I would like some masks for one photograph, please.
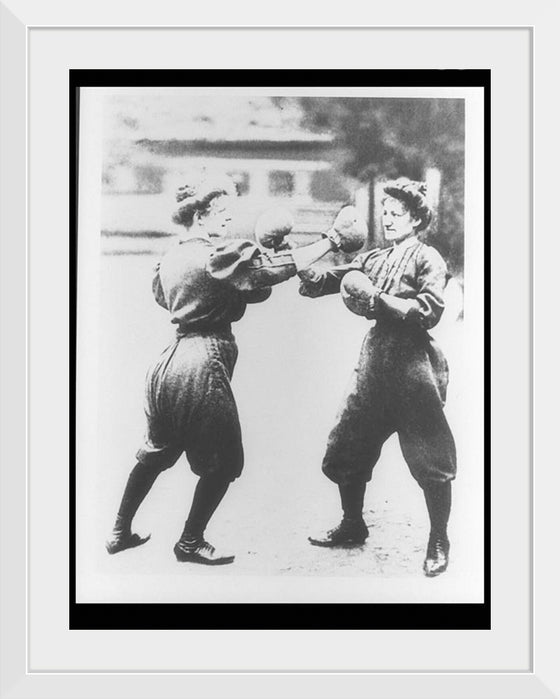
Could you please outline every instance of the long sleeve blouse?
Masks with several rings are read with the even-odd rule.
[[[373,250],[359,255],[350,263],[332,268],[325,272],[319,272],[312,268],[300,272],[300,293],[305,296],[316,297],[339,292],[342,279],[349,271],[358,270],[366,274],[380,293],[376,303],[373,318],[380,320],[386,319],[399,320],[427,329],[434,327],[439,321],[444,309],[444,291],[447,281],[447,266],[438,251],[413,237],[401,244],[391,248]]]
[[[240,319],[245,312],[247,304],[262,302],[270,296],[272,286],[281,282],[296,274],[296,266],[290,253],[268,254],[250,240],[229,240],[216,245],[204,238],[192,238],[180,242],[169,251],[155,268],[152,286],[154,297],[158,304],[170,312],[172,323],[176,325],[178,334],[227,328],[231,323]]]

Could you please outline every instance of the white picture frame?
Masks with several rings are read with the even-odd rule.
[[[511,235],[523,248],[508,250],[509,275],[512,269],[517,283],[512,290],[505,284],[508,274],[499,263],[498,246],[507,242],[496,229],[496,209],[508,202],[504,181],[511,177],[511,162],[504,160],[503,139],[494,137],[497,124],[493,122],[493,229],[497,241],[492,254],[493,310],[497,340],[493,344],[493,368],[497,366],[497,391],[493,388],[493,459],[508,459],[515,469],[507,486],[493,477],[493,502],[501,513],[500,499],[515,498],[521,483],[529,495],[520,523],[507,519],[493,528],[493,562],[500,570],[513,560],[514,575],[527,575],[529,597],[524,610],[509,608],[509,614],[527,614],[530,628],[523,652],[505,662],[503,654],[491,669],[457,671],[450,667],[415,671],[395,666],[364,672],[317,670],[317,666],[295,668],[287,658],[285,667],[254,668],[247,664],[222,669],[234,632],[199,634],[197,641],[204,649],[216,648],[216,658],[205,666],[149,672],[122,665],[84,668],[46,623],[39,638],[29,633],[29,621],[39,611],[28,605],[26,576],[41,576],[34,549],[26,549],[27,510],[26,492],[35,486],[23,460],[45,460],[45,468],[56,469],[59,460],[66,476],[67,442],[56,440],[57,451],[37,438],[37,414],[44,405],[43,386],[33,359],[33,344],[45,336],[55,337],[65,360],[68,347],[68,307],[59,308],[47,319],[38,314],[33,278],[37,260],[29,267],[35,236],[27,238],[25,224],[36,225],[32,205],[26,209],[26,106],[32,111],[40,86],[26,85],[29,32],[46,34],[60,28],[74,39],[75,53],[66,56],[69,67],[91,67],[80,53],[79,31],[101,25],[127,26],[131,18],[122,16],[122,9],[99,4],[89,15],[62,3],[45,6],[29,2],[2,4],[2,100],[5,111],[2,135],[3,204],[2,209],[2,435],[2,488],[2,697],[176,696],[188,693],[194,696],[351,696],[381,695],[409,697],[557,697],[560,689],[554,632],[559,616],[552,556],[545,556],[555,549],[554,528],[548,525],[559,476],[549,468],[538,475],[535,510],[538,532],[530,556],[537,555],[535,578],[539,603],[535,604],[532,565],[523,570],[515,567],[516,548],[531,544],[532,430],[530,349],[531,311],[531,217],[533,213],[530,121],[524,111],[523,143],[516,142],[528,166],[513,194],[525,198],[525,231],[512,230]],[[467,15],[473,34],[503,28],[504,37],[515,31],[527,38],[528,53],[521,58],[532,86],[533,35],[537,27],[535,50],[544,65],[557,57],[553,12],[537,4],[533,10],[499,12],[473,2]],[[550,67],[534,75],[535,85],[542,83],[539,111],[539,193],[542,201],[554,201],[552,159],[546,150],[553,142],[553,110]],[[542,349],[537,367],[541,425],[537,456],[543,457],[554,444],[544,433],[554,435],[553,420],[553,385],[545,381],[545,361],[553,357],[551,349]],[[67,550],[67,515],[65,493],[47,493],[54,506],[46,526],[48,547]],[[62,288],[67,293],[67,257],[62,246],[67,225],[61,234],[53,230],[53,253],[41,262],[52,269],[52,288],[44,288],[45,301]],[[465,27],[449,14],[411,7],[406,31],[427,31],[426,21],[433,22],[441,36]],[[155,29],[162,24],[192,26],[194,20],[173,9],[139,7],[133,24]],[[288,632],[256,632],[259,636],[234,638],[254,653],[256,644],[274,649],[276,655],[288,654],[295,635]],[[557,241],[548,242],[542,261],[543,275],[535,288],[543,304],[535,306],[535,322],[546,312],[545,295],[551,288],[550,274]],[[499,113],[518,76],[501,67],[495,70],[493,112]],[[97,649],[104,633],[67,632],[66,644]],[[33,649],[51,639],[54,667],[33,668]],[[67,382],[61,378],[61,395],[51,398],[62,423],[68,424]],[[402,5],[398,11],[387,8],[374,19],[387,28],[402,18]],[[401,648],[405,639],[424,632],[384,632],[387,645]],[[313,68],[328,60],[329,42],[316,41]],[[167,632],[142,632],[143,638],[151,645],[171,643]],[[139,66],[132,52],[117,59],[121,67],[152,67],[148,56]],[[54,594],[51,614],[56,614],[62,627],[67,622],[67,609]],[[472,61],[479,67],[489,60],[481,43],[474,43]],[[496,581],[506,579],[498,573],[493,580],[492,598],[501,614],[499,596],[507,596],[506,588],[496,588]],[[465,57],[456,57],[451,48],[444,67],[470,67]],[[62,566],[44,574],[67,586],[67,570]],[[519,138],[520,122],[514,114],[508,124],[499,125]],[[351,632],[336,632],[333,643],[357,643]],[[508,394],[503,391],[505,372],[517,377]],[[68,189],[65,181],[53,206],[63,206]],[[129,632],[112,632],[124,645],[132,641]],[[392,60],[402,68],[412,57],[403,55]],[[374,20],[364,11],[360,33]],[[461,643],[461,632],[449,633],[448,642]],[[243,12],[237,7],[231,24],[238,24]],[[113,49],[110,41],[103,46],[105,61]],[[297,632],[304,635],[306,645],[315,641],[311,632]],[[59,105],[61,118],[67,120],[67,103]],[[514,105],[531,113],[531,101]],[[505,637],[491,631],[499,648]],[[64,75],[53,75],[55,83],[65,82]],[[320,30],[307,29],[308,35],[319,36]],[[503,27],[506,16],[515,29]],[[56,660],[57,649],[68,662]],[[29,385],[28,403],[22,387]],[[26,302],[29,277],[29,307]]]

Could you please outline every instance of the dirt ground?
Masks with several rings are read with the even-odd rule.
[[[244,318],[234,326],[240,352],[233,383],[243,428],[246,462],[244,474],[232,486],[206,532],[210,542],[237,555],[234,565],[213,569],[176,562],[171,550],[181,531],[196,480],[183,457],[175,467],[161,475],[136,517],[136,530],[153,534],[145,546],[109,558],[103,547],[143,433],[143,382],[147,366],[174,336],[166,312],[152,300],[150,284],[155,257],[147,255],[106,255],[101,258],[98,440],[95,519],[86,545],[93,550],[87,573],[105,580],[100,599],[144,599],[135,581],[152,576],[278,576],[353,578],[409,580],[412,586],[426,584],[421,570],[428,532],[428,520],[422,493],[408,472],[395,436],[387,443],[367,491],[364,515],[371,534],[364,547],[330,550],[310,546],[307,536],[337,523],[340,516],[336,487],[321,474],[320,465],[326,439],[369,323],[347,312],[338,296],[312,300],[298,296],[296,279],[276,288],[269,302],[249,308]],[[482,463],[471,446],[471,414],[464,408],[469,374],[462,321],[445,317],[437,333],[450,362],[451,376],[447,414],[458,444],[459,465],[450,530],[452,544],[451,565],[444,578],[461,600],[477,599],[482,581]],[[78,500],[78,516],[89,517],[92,510]],[[86,586],[90,598],[95,596],[95,585]],[[432,581],[435,590],[443,583]],[[412,591],[406,601],[415,601]]]

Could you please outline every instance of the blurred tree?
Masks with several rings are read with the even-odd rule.
[[[324,202],[347,202],[351,200],[351,190],[336,171],[328,170],[318,170],[312,174],[310,189],[311,195],[314,200]]]
[[[380,178],[392,179],[401,176],[422,180],[427,168],[434,167],[440,170],[442,178],[437,225],[426,232],[426,237],[446,258],[454,274],[462,274],[464,250],[464,101],[459,99],[391,98],[344,98],[302,97],[299,102],[304,112],[302,125],[314,131],[331,131],[342,154],[337,164],[345,174],[366,182]]]

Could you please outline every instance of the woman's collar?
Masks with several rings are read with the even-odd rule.
[[[392,247],[393,250],[399,249],[400,250],[404,250],[418,242],[418,238],[417,235],[413,235],[399,242],[395,242]]]

